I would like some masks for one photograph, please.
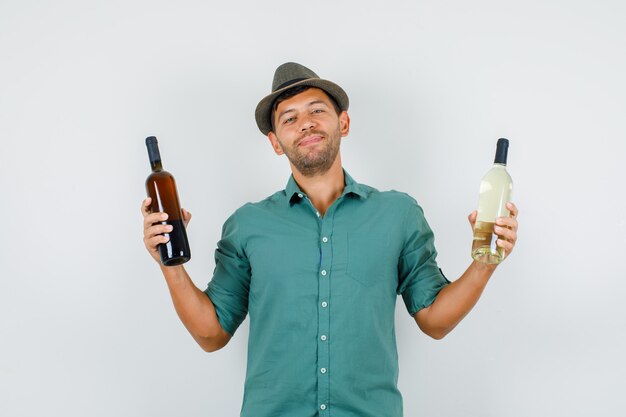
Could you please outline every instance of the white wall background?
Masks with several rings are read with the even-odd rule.
[[[0,219],[0,416],[237,416],[240,410],[245,372],[247,320],[227,348],[210,355],[198,348],[176,317],[162,275],[143,247],[140,208],[149,167],[143,138],[157,135],[166,168],[176,175],[182,204],[194,214],[189,230],[194,259],[186,267],[198,287],[205,289],[213,268],[213,252],[224,219],[242,203],[261,199],[285,185],[289,172],[287,160],[276,157],[254,124],[253,111],[259,99],[269,91],[274,68],[285,61],[299,61],[343,86],[351,98],[352,133],[343,146],[344,165],[356,179],[379,188],[407,191],[419,200],[436,235],[440,265],[452,280],[468,266],[471,235],[466,216],[476,206],[479,180],[491,164],[497,137],[510,138],[509,170],[515,181],[514,200],[521,209],[519,239],[515,253],[500,267],[475,310],[446,340],[432,341],[420,333],[399,299],[397,315],[401,374],[406,416],[616,416],[625,410],[626,250],[626,199],[625,195],[626,115],[626,6],[620,1],[389,1],[249,2],[155,1],[0,1]]]

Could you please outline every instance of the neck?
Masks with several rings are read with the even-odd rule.
[[[294,178],[301,190],[306,193],[308,197],[319,213],[323,216],[327,210],[333,203],[343,192],[345,185],[344,175],[341,163],[340,153],[338,154],[333,164],[329,170],[324,173],[313,176],[305,176],[301,173],[292,165],[292,170]]]

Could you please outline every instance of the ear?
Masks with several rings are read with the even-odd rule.
[[[269,132],[268,134],[268,138],[274,150],[277,155],[283,155],[284,153],[280,144],[274,132]]]
[[[343,111],[339,116],[340,128],[341,136],[344,137],[348,135],[349,134],[350,118],[347,112]]]

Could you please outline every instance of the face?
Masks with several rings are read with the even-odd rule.
[[[285,154],[294,168],[305,176],[313,176],[322,174],[328,171],[338,157],[341,138],[347,135],[349,131],[349,118],[346,112],[337,115],[330,98],[322,89],[312,88],[280,103],[274,113],[275,132],[270,132],[268,136],[276,153],[280,155]]]

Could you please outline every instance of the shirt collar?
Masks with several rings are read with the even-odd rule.
[[[368,194],[363,186],[354,180],[345,170],[343,170],[344,176],[344,190],[342,196],[349,194],[352,194],[364,199],[367,198]],[[301,200],[301,196],[306,195],[299,187],[294,178],[292,173],[285,188],[285,195],[291,204]]]

